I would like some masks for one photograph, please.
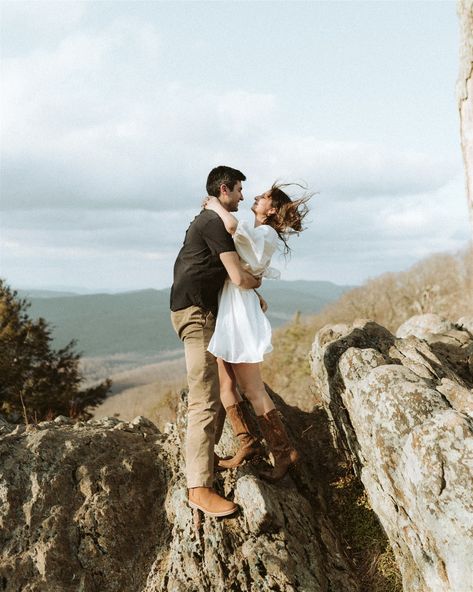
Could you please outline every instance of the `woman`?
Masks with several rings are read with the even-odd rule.
[[[262,433],[274,458],[274,469],[261,475],[271,481],[276,481],[286,474],[289,467],[298,460],[299,454],[290,443],[279,414],[265,388],[261,375],[260,365],[264,355],[272,350],[270,325],[265,315],[266,303],[255,291],[240,288],[227,279],[221,292],[215,331],[208,348],[211,353],[217,357],[222,403],[226,410],[235,434],[240,439],[240,449],[231,460],[219,460],[219,468],[229,468],[237,466],[247,459],[261,453],[259,441],[250,431],[242,400],[237,389],[238,384],[253,407]],[[275,278],[279,278],[279,272],[268,266],[280,240],[284,247],[285,255],[290,251],[287,242],[288,234],[302,232],[302,222],[308,211],[307,204],[309,196],[293,201],[280,187],[287,187],[274,184],[270,190],[256,198],[251,209],[256,217],[253,229],[245,221],[239,221],[221,205],[217,198],[208,198],[203,207],[217,213],[222,219],[228,232],[233,236],[236,249],[246,268],[254,275]]]

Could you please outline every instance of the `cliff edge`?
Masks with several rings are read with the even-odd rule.
[[[354,464],[366,489],[371,505],[387,533],[402,575],[404,590],[420,592],[465,592],[473,590],[473,573],[469,566],[473,552],[473,348],[472,319],[464,318],[453,324],[435,315],[417,315],[402,325],[395,336],[374,322],[360,320],[350,325],[326,326],[317,333],[311,355],[312,371],[329,417],[334,443]]]

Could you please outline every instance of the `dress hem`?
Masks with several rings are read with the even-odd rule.
[[[270,347],[272,348],[268,351],[266,351],[261,359],[254,361],[256,360],[244,360],[234,361],[227,359],[220,355],[216,354],[212,351],[209,348],[208,350],[214,357],[219,358],[230,364],[249,363],[262,363],[264,360],[264,356],[272,352],[274,348]]]
[[[247,361],[241,360],[237,362],[230,360],[228,360],[220,356],[214,356],[221,359],[228,363],[232,364],[249,363],[260,363],[264,361],[264,358],[260,360],[254,361],[255,360]]]

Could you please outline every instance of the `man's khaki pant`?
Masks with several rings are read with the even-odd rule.
[[[218,373],[216,358],[206,350],[215,328],[215,318],[213,314],[196,306],[190,307],[171,313],[171,318],[174,329],[184,344],[189,392],[188,397],[188,414],[186,444],[186,464],[187,484],[188,488],[197,487],[212,487],[214,475],[214,446],[220,437],[225,417],[224,409],[220,402]]]

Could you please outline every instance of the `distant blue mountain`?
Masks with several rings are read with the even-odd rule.
[[[94,294],[80,295],[72,293],[56,293],[52,291],[21,290],[18,294],[31,302],[29,313],[32,318],[44,317],[53,327],[54,347],[61,347],[73,339],[77,339],[77,349],[86,356],[105,356],[130,353],[150,355],[181,349],[182,345],[174,333],[169,316],[169,288],[160,290],[151,289],[113,294]],[[277,327],[291,319],[298,310],[303,315],[315,314],[329,303],[339,298],[351,286],[339,286],[330,282],[314,281],[281,281],[266,281],[260,291],[269,304],[268,316],[273,327]]]

